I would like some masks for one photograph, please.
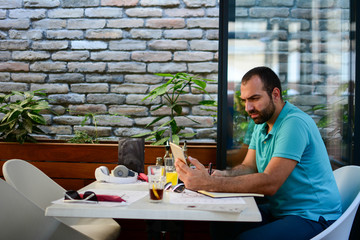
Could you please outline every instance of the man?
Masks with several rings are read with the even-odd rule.
[[[222,223],[212,228],[215,239],[309,239],[321,232],[342,214],[340,197],[330,164],[326,149],[316,125],[311,117],[290,103],[283,100],[281,94],[281,84],[277,75],[270,69],[266,67],[258,67],[251,70],[244,75],[241,85],[241,98],[245,105],[245,109],[256,124],[252,136],[248,152],[243,163],[230,170],[216,171],[210,176],[204,166],[195,159],[189,158],[190,162],[195,165],[197,169],[191,169],[179,160],[175,161],[179,177],[188,189],[231,192],[249,192],[265,194],[269,204],[259,206],[263,219],[261,223],[255,224],[233,223]]]

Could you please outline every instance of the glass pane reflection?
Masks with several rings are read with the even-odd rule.
[[[338,165],[349,163],[352,128],[349,124],[349,116],[353,116],[349,109],[349,104],[353,96],[350,78],[350,39],[349,35],[350,21],[349,1],[316,1],[247,1],[238,0],[229,2],[228,67],[228,109],[232,119],[231,133],[227,141],[227,163],[229,167],[240,162],[241,157],[234,157],[234,154],[238,154],[240,148],[246,146],[246,137],[249,132],[248,128],[250,121],[239,101],[241,77],[251,68],[263,65],[270,67],[280,76],[286,95],[286,99],[305,111],[316,121],[328,150],[330,158],[333,164]]]

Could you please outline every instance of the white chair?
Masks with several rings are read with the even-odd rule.
[[[3,172],[5,180],[17,190],[41,209],[44,215],[46,207],[50,205],[52,201],[63,198],[66,190],[54,181],[39,169],[33,165],[23,160],[13,159],[5,162],[3,166]],[[80,218],[57,218],[62,222],[90,237],[93,239],[104,240],[113,240],[118,238],[120,233],[120,225],[115,220],[111,219]]]
[[[334,175],[339,189],[342,201],[343,214],[330,226],[312,239],[313,240],[325,239],[328,240],[345,240],[349,239],[349,237],[353,223],[360,201],[360,166],[344,166],[334,171]]]
[[[10,240],[26,239],[31,240],[55,240],[68,239],[89,240],[91,239],[87,236],[64,224],[53,217],[49,217],[45,216],[43,211],[37,206],[2,179],[0,179],[0,190],[1,194],[0,199],[0,238]]]

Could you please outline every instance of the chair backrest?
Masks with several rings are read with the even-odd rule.
[[[0,190],[1,194],[0,199],[0,239],[17,240],[17,239],[42,240],[46,240],[51,239],[55,240],[59,239],[89,239],[88,237],[66,225],[54,218],[45,216],[42,210],[2,179],[0,179]]]
[[[349,239],[349,237],[354,219],[360,202],[360,166],[350,166],[350,165],[338,169],[334,171],[335,179],[339,189],[342,201],[343,213],[332,225],[316,236],[312,240],[324,239],[331,240],[336,240]]]
[[[33,165],[23,160],[17,159],[13,159],[5,162],[3,166],[3,172],[5,180],[17,190],[24,195],[39,207],[44,210],[50,205],[52,201],[64,197],[65,189],[63,188],[44,173],[39,169]]]

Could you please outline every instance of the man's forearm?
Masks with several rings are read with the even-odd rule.
[[[225,176],[231,177],[243,175],[254,173],[256,173],[256,171],[255,169],[251,167],[246,165],[240,164],[229,170],[226,170],[225,172]]]

